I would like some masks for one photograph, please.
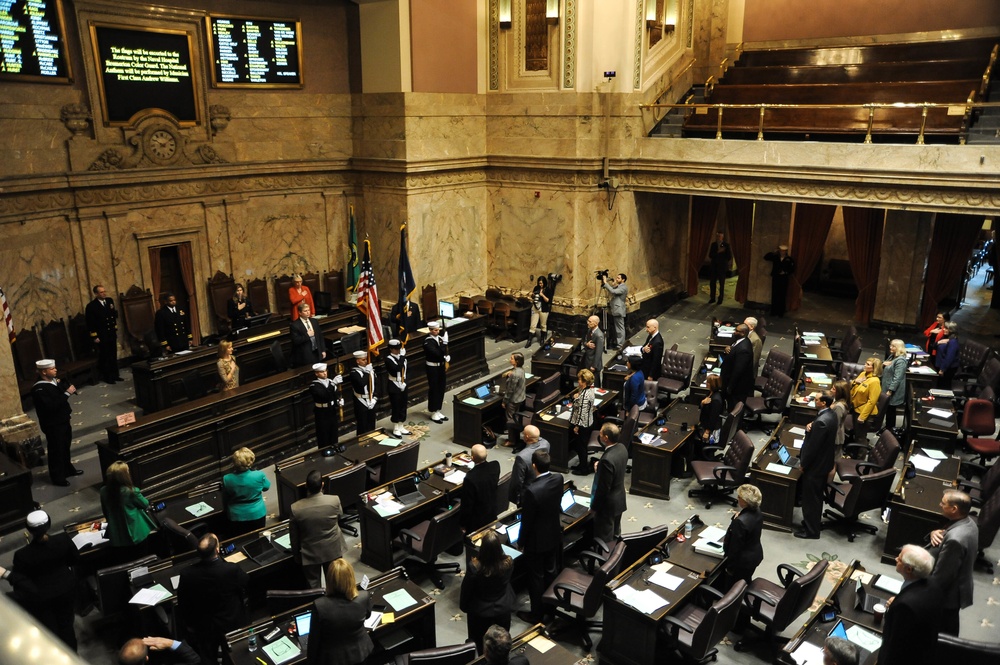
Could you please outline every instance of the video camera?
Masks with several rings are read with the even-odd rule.
[[[557,284],[562,281],[564,275],[555,273],[549,273],[547,277],[550,287],[554,287]]]
[[[609,274],[609,269],[604,269],[602,270],[595,271],[595,277],[598,281],[602,281],[604,279],[608,278]]]

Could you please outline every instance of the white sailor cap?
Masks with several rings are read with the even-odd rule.
[[[35,365],[38,370],[50,369],[55,367],[55,361],[52,359],[44,359],[36,361]]]
[[[429,322],[428,323],[428,328],[431,329],[441,329],[441,325],[440,321],[431,321]]]
[[[389,346],[393,348],[396,348],[401,347],[402,344],[400,340],[396,339],[390,339],[389,342]]]
[[[312,370],[315,372],[325,372],[328,368],[327,364],[323,363],[316,363],[312,365]]]
[[[779,250],[788,252],[789,248],[788,245],[782,244],[780,245],[779,246]]]
[[[35,528],[40,527],[49,522],[49,515],[43,510],[36,510],[28,513],[26,520],[26,524],[28,528]]]
[[[366,351],[358,350],[360,351],[357,351],[353,352],[353,357],[356,359],[360,359],[367,358],[368,354]]]

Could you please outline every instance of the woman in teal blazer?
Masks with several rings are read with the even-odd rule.
[[[262,528],[264,527],[266,515],[266,507],[262,493],[270,488],[270,484],[265,474],[261,471],[252,469],[256,455],[248,448],[244,447],[235,451],[231,456],[236,471],[223,477],[223,496],[227,509],[227,514],[233,528],[233,536]]]
[[[127,552],[123,549],[121,559],[125,560],[138,557],[145,553],[146,540],[150,533],[156,530],[156,524],[147,512],[150,503],[132,483],[128,465],[123,461],[116,461],[109,466],[106,472],[107,481],[100,491],[101,505],[107,523],[106,536],[114,547],[119,548],[128,548]]]

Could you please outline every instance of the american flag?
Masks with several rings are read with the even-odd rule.
[[[5,295],[2,288],[0,288],[0,307],[2,307],[2,313],[8,332],[10,344],[14,344],[16,340],[16,336],[13,325],[11,312]]]
[[[368,341],[368,350],[377,354],[377,348],[384,343],[380,304],[370,256],[370,241],[365,240],[363,258],[360,268],[360,274],[356,291],[358,295],[357,304],[358,309],[365,315]]]

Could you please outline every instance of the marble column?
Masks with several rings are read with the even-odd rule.
[[[888,210],[883,234],[877,292],[871,322],[911,325],[917,325],[921,306],[923,291],[923,282],[935,213],[903,210]]]
[[[22,411],[12,351],[12,345],[0,340],[0,443],[3,447],[20,445],[25,442],[39,439],[40,431],[36,423]]]
[[[792,213],[792,204],[787,202],[773,201],[757,201],[755,205],[750,257],[749,285],[747,297],[747,306],[771,304],[771,280],[770,273],[772,264],[762,259],[765,254],[775,250],[780,244],[790,244],[790,232]]]

